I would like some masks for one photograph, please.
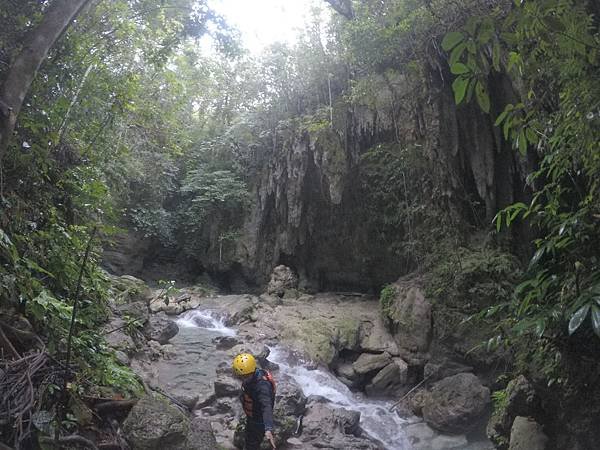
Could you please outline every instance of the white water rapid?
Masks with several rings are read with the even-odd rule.
[[[216,332],[226,336],[235,336],[236,332],[235,330],[226,326],[222,317],[220,317],[216,314],[210,311],[190,310],[180,316],[176,321],[177,325],[184,328],[202,328]]]
[[[392,403],[387,401],[379,401],[367,400],[362,395],[352,392],[330,372],[320,369],[310,370],[298,363],[300,361],[282,348],[274,348],[267,359],[279,365],[280,372],[291,377],[301,388],[306,396],[317,395],[326,398],[334,405],[350,410],[361,412],[360,426],[367,434],[381,442],[389,450],[408,450],[412,448],[401,429],[406,425],[406,421],[393,412],[389,412]]]

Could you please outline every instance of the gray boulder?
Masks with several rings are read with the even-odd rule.
[[[225,373],[217,374],[217,377],[214,382],[214,390],[216,397],[234,397],[240,395],[241,384],[239,381]]]
[[[184,448],[187,450],[213,450],[218,449],[216,440],[210,423],[208,420],[197,417],[192,420]]]
[[[352,364],[354,370],[357,374],[361,375],[381,369],[393,361],[392,360],[390,354],[386,352],[379,354],[371,354],[365,353],[361,354],[357,360]]]
[[[303,415],[306,406],[307,400],[301,389],[294,383],[288,382],[288,380],[281,380],[277,386],[275,410],[275,414],[283,417],[290,416],[299,416]]]
[[[511,430],[509,450],[544,450],[547,448],[548,438],[543,431],[541,426],[533,419],[520,416],[517,416],[514,421]]]
[[[166,399],[156,396],[147,396],[140,399],[128,415],[123,424],[123,430],[126,439],[135,450],[174,450],[183,448],[190,428],[189,418],[181,411],[169,403]]]
[[[461,373],[444,379],[434,384],[430,393],[426,395],[422,410],[424,420],[433,428],[443,432],[459,434],[468,431],[481,420],[490,402],[490,392],[488,388],[482,385],[479,379],[471,373]]]
[[[179,331],[178,325],[173,321],[167,318],[165,313],[161,312],[150,317],[143,329],[143,334],[147,339],[156,341],[163,345],[168,343],[170,339],[174,337]]]
[[[282,298],[287,290],[296,290],[298,287],[298,278],[290,268],[283,265],[279,265],[273,269],[270,280],[267,287],[267,293],[271,295],[276,295]]]
[[[428,353],[432,337],[432,305],[427,301],[421,288],[417,285],[399,281],[393,285],[396,293],[383,307],[383,314],[399,348],[399,355],[410,364],[416,365],[423,364],[428,360]]]
[[[380,371],[377,374],[366,387],[366,391],[368,395],[393,395],[399,388],[407,383],[408,365],[401,358],[394,358],[394,360]]]
[[[317,398],[309,397],[309,402],[302,422],[303,428],[301,440],[306,443],[313,443],[323,448],[350,449],[375,449],[380,448],[377,444],[372,442],[365,438],[359,437],[361,432],[359,425],[360,417],[360,413],[355,411],[350,411],[342,408],[338,408],[324,402],[323,399]]]
[[[149,313],[148,308],[146,302],[141,301],[132,302],[123,304],[117,307],[117,314],[135,319],[142,325],[146,324],[149,318]]]

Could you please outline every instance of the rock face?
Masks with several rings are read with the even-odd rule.
[[[544,450],[547,448],[548,438],[543,431],[541,426],[532,419],[520,416],[517,416],[514,421],[511,431],[509,450]]]
[[[270,295],[276,295],[280,297],[284,296],[286,290],[298,289],[298,278],[290,268],[283,265],[279,265],[273,269],[270,280],[267,287],[267,293]]]
[[[419,365],[425,363],[429,358],[428,353],[432,337],[432,305],[427,301],[421,288],[417,285],[401,281],[394,284],[395,294],[383,307],[383,313],[387,319],[390,329],[399,348],[401,357],[411,364]]]
[[[498,448],[505,449],[509,441],[511,429],[516,416],[533,416],[539,412],[540,404],[540,400],[535,391],[533,385],[522,375],[520,375],[508,383],[506,390],[506,395],[507,399],[503,409],[495,410],[487,426],[487,433],[489,438],[496,444]]]
[[[443,432],[452,433],[462,433],[468,431],[482,419],[490,401],[490,392],[488,388],[484,387],[475,375],[468,373],[462,373],[444,379],[434,384],[429,394],[425,397],[422,409],[423,418],[431,427]]]
[[[385,395],[389,396],[394,395],[397,390],[402,386],[407,384],[408,376],[408,365],[400,358],[394,358],[392,362],[386,366],[380,371],[377,374],[366,387],[366,394],[374,396],[380,395]]]

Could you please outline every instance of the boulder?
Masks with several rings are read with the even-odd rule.
[[[336,407],[323,401],[323,399],[311,397],[302,421],[302,431],[301,438],[303,442],[314,443],[323,448],[356,449],[376,449],[380,447],[367,439],[359,437],[361,431],[359,425],[360,417],[360,413]]]
[[[241,384],[240,382],[231,376],[222,373],[217,375],[217,379],[214,381],[214,392],[217,397],[235,397],[240,394]]]
[[[407,384],[408,365],[401,358],[394,358],[392,362],[386,366],[380,371],[377,374],[366,387],[366,393],[369,395],[394,395],[400,386]]]
[[[540,405],[540,400],[535,391],[534,387],[523,375],[519,375],[518,377],[510,381],[506,388],[506,402],[503,402],[502,407],[496,408],[487,426],[487,436],[499,447],[506,448],[509,442],[511,427],[516,416],[530,416],[534,415],[539,411]]]
[[[424,372],[423,376],[428,379],[430,383],[461,373],[472,372],[474,368],[448,359],[442,359],[434,362],[428,362],[424,367]]]
[[[517,416],[514,421],[511,430],[509,450],[544,450],[547,448],[548,438],[543,431],[542,427],[533,419],[520,416]]]
[[[288,266],[280,265],[273,269],[270,280],[267,287],[267,293],[271,295],[276,295],[280,297],[284,296],[286,290],[294,289],[298,289],[298,278],[292,270]]]
[[[123,275],[118,277],[110,276],[112,284],[111,289],[113,293],[115,303],[119,304],[137,302],[142,302],[146,304],[152,297],[152,292],[144,281],[130,275]]]
[[[422,411],[424,420],[433,428],[443,432],[459,434],[468,431],[481,420],[490,402],[490,392],[488,388],[482,385],[479,379],[471,373],[461,373],[444,379],[434,384],[430,393],[426,396]]]
[[[131,318],[135,319],[142,325],[146,324],[149,318],[149,313],[148,308],[145,302],[137,301],[123,304],[117,307],[117,314],[118,314],[124,317],[127,316]]]
[[[373,354],[365,353],[361,354],[358,358],[352,365],[355,372],[360,375],[375,371],[381,369],[393,361],[392,360],[390,354],[386,352],[379,354]]]
[[[143,334],[147,339],[156,341],[163,345],[168,343],[170,339],[174,337],[179,331],[178,325],[173,321],[167,318],[166,314],[161,312],[150,317],[143,329]]]
[[[231,336],[218,336],[212,340],[218,350],[228,350],[238,345],[242,343],[238,338]]]
[[[136,344],[131,336],[126,333],[126,323],[121,317],[113,317],[109,322],[102,327],[103,333],[106,341],[109,346],[115,350],[120,351],[128,355],[133,354],[136,350]]]
[[[383,322],[379,317],[375,320],[364,320],[360,323],[359,332],[359,346],[363,351],[371,353],[386,352],[394,356],[399,355],[399,348],[393,337],[384,326]]]
[[[415,365],[424,364],[428,359],[428,353],[432,337],[432,305],[427,301],[421,288],[417,285],[398,282],[393,285],[395,289],[395,295],[382,306],[384,316],[399,348],[399,355],[410,364]]]
[[[122,425],[125,438],[135,450],[174,450],[183,448],[190,428],[190,421],[184,413],[169,403],[166,399],[156,396],[147,396],[141,398],[132,409]]]
[[[277,387],[275,409],[275,414],[282,417],[299,416],[303,415],[307,403],[307,399],[300,388],[294,383],[288,381],[290,380],[277,380],[278,382]]]
[[[342,363],[336,368],[336,372],[338,377],[343,383],[352,388],[360,386],[363,381],[364,376],[357,374],[354,369],[352,363]]]
[[[211,424],[208,420],[198,417],[197,417],[192,420],[184,447],[187,450],[214,450],[218,448],[216,440],[212,429]]]

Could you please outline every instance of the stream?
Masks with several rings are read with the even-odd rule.
[[[272,347],[268,360],[279,366],[279,374],[275,376],[281,380],[291,379],[301,388],[305,396],[315,395],[327,398],[333,406],[361,412],[360,425],[366,434],[382,443],[386,450],[445,450],[449,449],[482,450],[490,448],[487,440],[480,438],[467,440],[465,436],[448,436],[439,434],[430,428],[418,418],[403,418],[394,412],[389,411],[392,401],[379,401],[368,399],[361,393],[353,392],[326,369],[309,369],[288,349],[281,347]],[[162,384],[172,391],[199,394],[201,399],[213,391],[213,383],[217,366],[231,357],[227,353],[216,349],[212,339],[219,336],[236,336],[236,330],[226,326],[222,320],[209,311],[191,310],[179,316],[176,321],[181,330],[171,341],[173,348],[173,358],[159,362],[157,369]]]

